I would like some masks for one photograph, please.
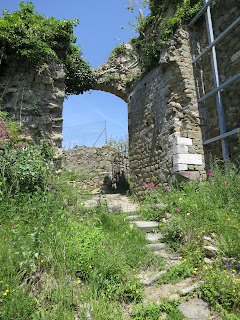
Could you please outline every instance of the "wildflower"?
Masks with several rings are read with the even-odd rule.
[[[237,272],[235,271],[237,270],[232,270],[233,273]]]
[[[135,269],[132,269],[132,271],[135,271]]]
[[[108,293],[110,290],[111,289],[107,289]]]
[[[214,177],[214,174],[212,170],[210,168],[208,171],[208,176],[210,176]]]
[[[237,291],[233,290],[234,293]]]
[[[100,277],[103,275],[99,274],[99,278]]]
[[[186,262],[188,260],[185,259],[182,261]]]
[[[191,213],[187,213],[187,216],[191,215],[189,214]]]
[[[7,293],[5,292],[2,294],[5,296],[7,296]]]
[[[16,223],[11,223],[12,226],[16,225],[14,224]]]
[[[136,289],[136,293],[139,293],[138,289],[137,291]]]
[[[89,266],[90,270],[92,267],[90,264]]]
[[[175,207],[175,211],[178,211],[180,209],[177,207]]]
[[[130,287],[130,290],[132,290],[132,287]]]
[[[167,217],[169,215],[166,213],[164,213],[164,217]]]
[[[179,259],[182,260],[182,257],[180,255]]]
[[[188,176],[189,180],[192,176],[192,172],[189,171],[187,174],[187,178]]]
[[[180,198],[179,197],[179,201],[182,201],[184,199]]]
[[[7,294],[9,291],[10,290],[6,290]]]
[[[171,295],[171,293],[168,293],[168,295]]]
[[[146,182],[143,182],[143,185],[144,187],[147,186]]]
[[[79,279],[77,282],[79,285],[81,283]]]
[[[41,260],[41,263],[45,262],[43,261],[45,260]]]
[[[223,183],[223,187],[226,187],[226,183]]]
[[[165,192],[170,192],[170,189],[167,185],[165,188]]]
[[[20,148],[22,148],[22,143],[20,141],[18,144],[19,149]]]
[[[152,182],[148,184],[148,187],[154,189],[155,187],[153,182]]]

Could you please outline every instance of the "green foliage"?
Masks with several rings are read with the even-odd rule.
[[[178,304],[179,306],[179,301],[169,300],[162,301],[162,302],[158,304],[155,302],[151,304],[139,304],[135,309],[133,314],[131,318],[137,320],[157,320],[161,319],[161,313],[167,313],[167,317],[164,319],[173,320],[180,320],[185,318],[177,308]]]
[[[48,18],[43,15],[36,12],[32,3],[28,0],[25,5],[22,0],[20,3],[20,10],[11,13],[7,10],[3,10],[3,17],[0,17],[0,46],[2,49],[2,64],[15,69],[21,61],[26,61],[31,65],[37,65],[43,63],[49,63],[52,61],[58,61],[64,64],[66,75],[66,93],[71,94],[78,94],[91,88],[92,84],[92,78],[90,66],[83,60],[81,49],[73,45],[77,41],[73,34],[73,28],[78,23],[77,19],[73,20],[56,20],[52,17]]]
[[[112,146],[118,150],[118,152],[125,152],[125,154],[128,154],[129,144],[128,135],[126,135],[125,138],[120,138],[122,137],[118,138],[119,137],[114,138],[110,137],[111,138],[107,141],[107,145],[108,144]]]
[[[115,47],[110,54],[108,60],[112,60],[112,59],[121,55],[126,55],[127,53],[127,48],[125,44],[121,44],[121,45]]]
[[[35,146],[25,145],[25,147],[22,143],[18,143],[17,147],[11,146],[5,147],[5,152],[4,157],[0,157],[0,171],[1,179],[4,179],[5,183],[15,190],[18,189],[23,192],[31,192],[39,188],[43,188],[47,177],[51,171],[50,163],[43,157],[41,147],[34,145]]]
[[[162,276],[158,281],[159,284],[166,283],[174,283],[172,284],[179,282],[179,281],[192,275],[194,270],[194,269],[191,263],[187,262],[183,262],[183,263],[175,265],[170,268],[167,273]]]
[[[173,0],[167,2],[160,0],[149,0],[149,6],[152,13],[144,19],[139,19],[139,26],[136,28],[139,32],[139,38],[135,37],[131,39],[131,44],[135,47],[139,54],[139,59],[144,73],[149,71],[158,65],[161,51],[165,44],[169,41],[176,30],[183,24],[188,22],[202,7],[202,0],[183,0],[179,1]],[[171,4],[174,11],[174,15],[168,19],[164,19],[164,11],[169,5]]]
[[[209,302],[214,309],[215,309],[220,305],[222,309],[232,313],[239,312],[240,300],[239,292],[240,288],[239,280],[236,276],[236,270],[231,270],[227,272],[222,270],[218,268],[213,268],[205,267],[204,269],[203,276],[204,282],[201,288],[200,292],[204,297],[205,300]]]

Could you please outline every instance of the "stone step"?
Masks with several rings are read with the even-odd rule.
[[[147,245],[146,244],[146,248],[147,248],[152,251],[159,251],[165,249],[166,245],[165,243],[152,243]]]
[[[149,286],[155,282],[163,275],[167,273],[167,271],[165,270],[163,270],[149,278],[143,280],[142,282],[147,286]]]
[[[148,241],[154,242],[160,240],[158,239],[162,239],[164,237],[160,232],[158,233],[147,233],[145,239]]]
[[[178,307],[185,317],[192,319],[199,319],[203,320],[206,319],[210,319],[210,311],[208,307],[208,304],[202,300],[197,298],[190,298],[188,301],[181,303]]]
[[[159,223],[156,221],[132,221],[140,230],[148,232],[151,232],[153,228],[154,228],[158,227]]]

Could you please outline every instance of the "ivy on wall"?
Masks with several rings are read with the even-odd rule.
[[[37,13],[31,1],[27,1],[25,5],[22,0],[20,3],[20,10],[11,13],[7,10],[3,10],[3,15],[0,19],[0,70],[6,67],[15,68],[20,62],[25,61],[31,66],[36,66],[42,63],[49,63],[52,61],[57,61],[63,64],[66,72],[66,94],[78,94],[90,89],[93,83],[91,67],[83,60],[80,46],[75,46],[76,39],[73,35],[73,29],[77,24],[79,20],[56,20],[52,17],[48,18],[41,14]]]
[[[202,8],[202,0],[147,0],[143,1],[148,3],[151,11],[150,15],[143,19],[139,18],[139,24],[137,28],[140,37],[133,37],[130,41],[137,51],[139,56],[139,60],[144,73],[149,71],[158,65],[160,53],[164,45],[169,41],[176,30],[183,24],[185,24],[190,21],[193,16]],[[166,12],[170,7],[172,11],[171,16],[166,20]]]

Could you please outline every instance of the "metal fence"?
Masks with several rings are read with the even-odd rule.
[[[226,132],[226,128],[224,112],[222,98],[221,90],[230,85],[234,81],[240,78],[240,73],[237,74],[228,79],[225,83],[220,84],[218,68],[217,60],[216,45],[222,41],[230,32],[234,28],[240,23],[240,16],[227,28],[215,39],[214,36],[212,18],[210,5],[214,0],[203,0],[203,7],[193,19],[188,26],[193,26],[196,21],[205,13],[206,27],[207,25],[208,46],[199,54],[193,59],[192,63],[194,64],[210,51],[211,53],[211,58],[212,68],[214,83],[214,89],[202,97],[198,99],[199,104],[209,98],[210,96],[214,95],[216,96],[217,110],[219,122],[220,135],[210,139],[204,141],[203,144],[206,145],[221,140],[223,159],[226,160],[229,158],[228,144],[227,137],[240,132],[240,128],[235,129],[228,132]]]

